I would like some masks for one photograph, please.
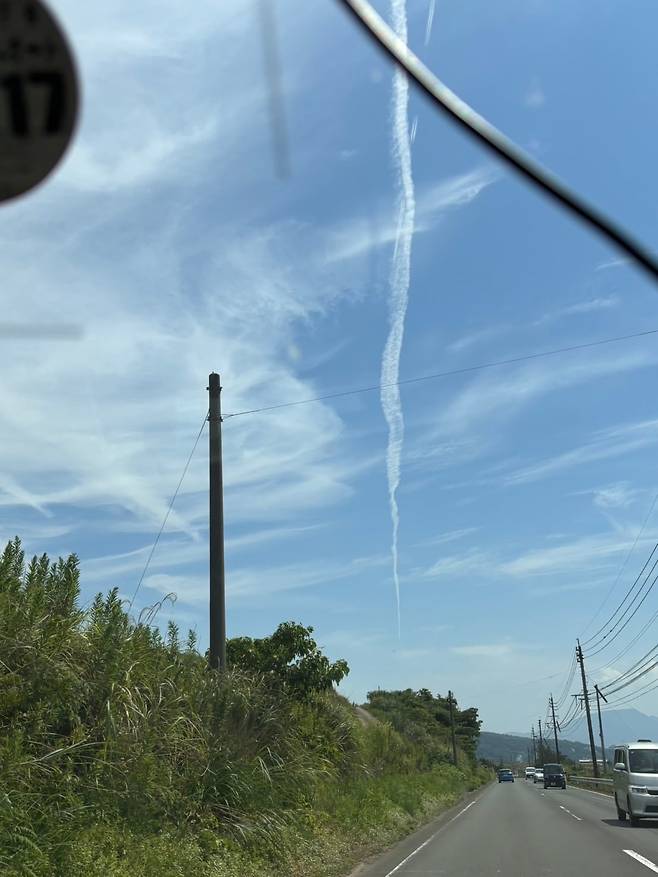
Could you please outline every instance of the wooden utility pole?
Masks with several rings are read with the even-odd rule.
[[[209,531],[210,614],[210,638],[209,661],[210,668],[224,671],[226,667],[225,571],[224,556],[224,532],[223,493],[221,393],[220,376],[213,372],[209,377],[209,467],[210,485],[209,496]]]
[[[451,738],[453,757],[453,764],[456,766],[458,762],[457,757],[456,739],[454,718],[453,701],[453,696],[452,691],[448,691],[448,696],[449,710],[451,733]]]
[[[538,720],[539,737],[540,743],[539,751],[540,757],[539,759],[542,765],[545,759],[543,738],[542,734],[541,719]]]
[[[596,684],[595,688],[597,700],[597,707],[599,726],[603,768],[604,772],[607,770],[607,763],[605,749],[603,729],[600,702],[601,697],[607,704],[607,700]]]
[[[552,714],[553,729],[554,733],[554,737],[556,756],[556,760],[559,764],[560,760],[560,756],[558,742],[558,737],[557,732],[558,728],[555,714],[555,710],[554,699],[551,693],[550,699],[550,703]]]
[[[531,731],[532,739],[533,761],[533,766],[537,767],[537,761],[536,742],[534,726],[533,724]]]
[[[583,690],[583,696],[586,712],[589,739],[593,768],[593,773],[595,777],[599,777],[598,763],[594,741],[590,707],[586,679],[584,664],[584,659],[579,640],[577,640],[577,659],[580,665]]]

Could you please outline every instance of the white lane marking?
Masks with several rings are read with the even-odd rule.
[[[642,864],[650,870],[658,874],[658,866],[646,858],[632,850],[625,849],[623,852]]]
[[[593,794],[604,797],[610,800],[614,800],[614,795],[612,795],[605,793],[598,792],[593,790],[580,788],[574,785],[567,787],[570,789],[588,793]]]
[[[390,877],[395,874],[407,863],[434,840],[443,828],[448,826],[478,802],[479,798],[470,803],[444,825],[439,828],[434,834],[418,847],[414,850],[402,861],[394,868],[385,875],[385,877]]]
[[[563,810],[575,819],[582,822],[582,818],[577,816],[565,807],[563,805],[559,805],[561,810]]]

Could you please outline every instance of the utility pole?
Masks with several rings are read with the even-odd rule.
[[[209,522],[210,526],[209,541],[210,554],[209,561],[210,585],[210,640],[209,661],[210,669],[226,670],[225,572],[224,557],[224,528],[223,495],[221,388],[219,374],[213,373],[209,377],[209,485]]]
[[[537,766],[536,740],[535,735],[534,724],[531,731],[532,739],[533,761],[533,766]]]
[[[540,746],[539,750],[540,756],[540,761],[543,765],[545,756],[544,753],[544,746],[542,733],[541,722],[541,718],[538,721],[539,734]]]
[[[451,737],[453,756],[453,764],[457,766],[457,754],[453,707],[453,696],[452,691],[448,691],[448,698],[451,733]]]
[[[594,777],[599,777],[598,763],[594,741],[589,700],[584,664],[584,659],[579,640],[577,640],[577,659],[580,664],[583,692],[583,696],[586,712],[590,745],[592,760]]]
[[[596,684],[595,688],[597,700],[597,707],[599,726],[601,748],[603,768],[604,772],[607,770],[607,763],[605,749],[602,721],[600,703],[600,697],[607,703],[607,700]]]
[[[558,730],[555,713],[555,709],[554,700],[551,693],[550,700],[550,704],[552,712],[552,716],[554,736],[556,755],[556,760],[559,764],[560,760],[560,755],[559,751],[557,730]]]

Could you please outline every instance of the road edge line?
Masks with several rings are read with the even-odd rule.
[[[467,805],[434,833],[414,850],[404,859],[390,871],[384,877],[391,877],[413,858],[423,849],[436,839],[440,832],[446,828],[478,802],[481,798],[477,798]]]

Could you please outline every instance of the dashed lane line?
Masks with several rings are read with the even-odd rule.
[[[582,818],[577,816],[568,809],[562,805],[559,805],[561,809],[578,821],[582,821]]]
[[[632,850],[626,849],[623,852],[643,865],[647,868],[655,873],[658,873],[658,866],[648,859]]]

